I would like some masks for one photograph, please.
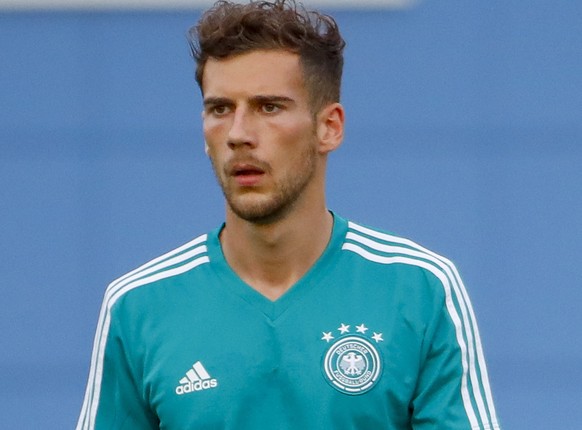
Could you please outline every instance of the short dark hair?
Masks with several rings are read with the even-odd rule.
[[[221,0],[203,14],[198,23],[189,30],[189,42],[192,54],[196,62],[196,79],[201,91],[205,64],[209,58],[221,59],[253,51],[282,49],[299,55],[305,84],[308,92],[312,111],[317,112],[328,103],[339,102],[345,42],[341,35],[337,24],[332,17],[315,11],[309,11],[293,0],[253,1],[247,4],[239,4],[229,1]]]

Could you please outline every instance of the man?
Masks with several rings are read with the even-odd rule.
[[[222,226],[116,280],[107,289],[97,329],[88,387],[77,429],[498,429],[475,317],[459,275],[451,262],[405,239],[349,222],[326,209],[324,188],[327,157],[343,140],[344,112],[339,99],[344,44],[333,18],[298,8],[291,2],[283,0],[239,5],[221,1],[205,14],[192,32],[192,46],[197,65],[196,77],[204,99],[203,121],[206,149],[226,200],[226,220]]]

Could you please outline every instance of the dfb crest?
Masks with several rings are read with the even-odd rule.
[[[357,395],[362,394],[373,388],[381,376],[383,368],[381,356],[375,344],[383,341],[382,334],[374,332],[373,336],[366,336],[367,327],[363,324],[356,326],[356,333],[350,333],[350,326],[342,323],[338,329],[341,335],[336,340],[331,332],[323,332],[323,339],[330,345],[323,356],[323,372],[325,380],[333,387],[344,394]]]

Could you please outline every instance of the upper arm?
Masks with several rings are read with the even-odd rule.
[[[491,394],[480,338],[474,313],[469,298],[454,266],[451,264],[440,266],[446,270],[433,272],[437,277],[435,282],[443,295],[435,310],[426,334],[424,355],[417,386],[412,404],[412,423],[414,429],[462,429],[481,430],[499,429]]]
[[[126,341],[123,335],[122,321],[118,315],[112,313],[104,306],[100,318],[95,339],[89,379],[82,410],[77,426],[77,430],[124,429],[150,429],[154,430],[159,428],[158,421],[154,413],[144,400],[139,387],[141,383],[137,374],[132,370],[131,355],[128,351]]]

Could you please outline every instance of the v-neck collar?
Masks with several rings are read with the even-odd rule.
[[[280,297],[273,302],[241,279],[226,261],[219,239],[219,235],[223,228],[224,224],[209,233],[207,243],[211,266],[220,279],[220,287],[232,294],[236,295],[262,313],[273,322],[295,303],[301,300],[311,289],[316,288],[321,279],[328,273],[336,258],[337,254],[341,251],[341,247],[347,232],[347,221],[333,213],[333,226],[330,239],[324,251],[311,268],[292,286]]]

